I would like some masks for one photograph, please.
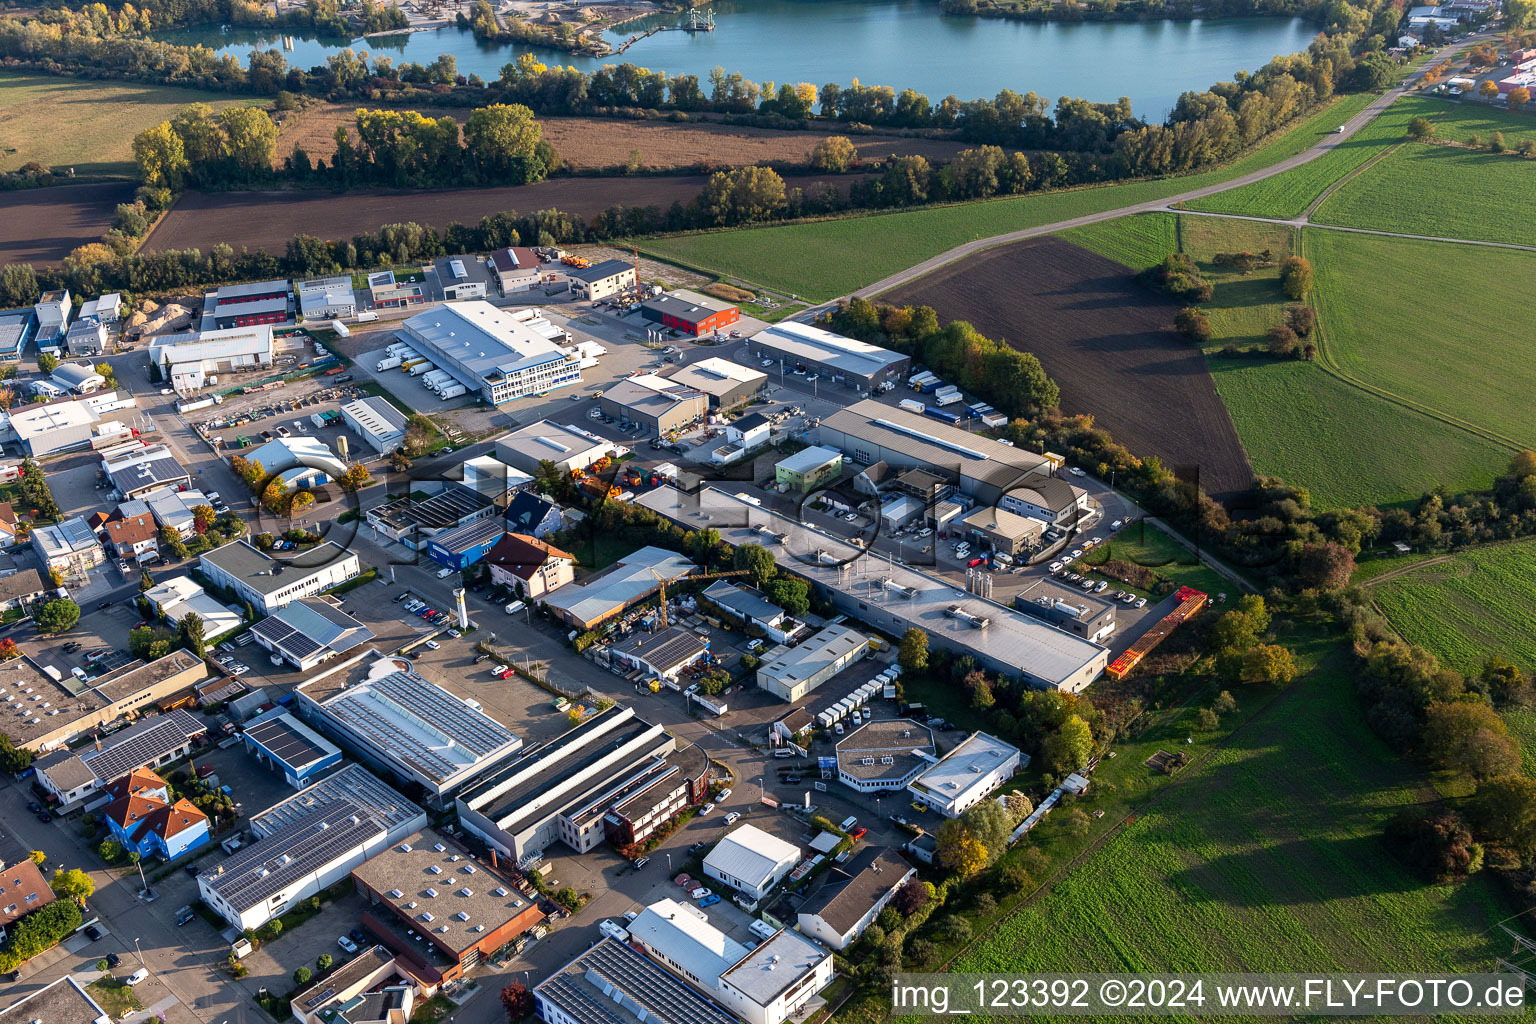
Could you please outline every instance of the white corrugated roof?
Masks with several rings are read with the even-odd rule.
[[[749,824],[742,824],[725,837],[704,857],[704,866],[708,869],[739,879],[755,888],[767,883],[783,865],[794,863],[800,856],[798,848]]]

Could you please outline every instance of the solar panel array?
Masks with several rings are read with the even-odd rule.
[[[246,728],[245,734],[290,767],[302,768],[327,756],[332,752],[313,741],[295,726],[290,716],[284,714],[260,721]]]
[[[377,750],[386,751],[424,777],[440,782],[452,776],[465,762],[479,759],[516,739],[507,730],[438,687],[418,677],[402,672],[396,672],[346,690],[321,705],[332,717]],[[463,761],[441,751],[459,750],[465,755]],[[404,725],[390,720],[389,714],[404,719]]]
[[[97,778],[110,781],[157,760],[186,743],[190,737],[206,732],[206,728],[184,711],[176,710],[151,721],[124,731],[100,751],[86,750],[79,755]]]
[[[306,658],[322,649],[325,646],[304,635],[281,619],[269,616],[254,625],[251,631],[274,648],[278,648],[300,660]]]
[[[360,849],[384,830],[365,810],[348,800],[341,800],[297,818],[286,828],[240,851],[200,876],[200,884],[204,882],[233,907],[244,908],[261,903],[355,849]]]
[[[737,1024],[735,1018],[630,947],[606,937],[557,975],[538,987],[540,993],[582,1024],[633,1024],[638,1020],[651,1024]]]
[[[250,823],[253,832],[260,837],[276,833],[317,809],[341,800],[347,800],[361,807],[388,828],[393,829],[423,815],[421,809],[359,764],[350,764],[251,818]]]

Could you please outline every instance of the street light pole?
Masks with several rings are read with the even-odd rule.
[[[143,957],[140,945],[140,938],[136,936],[134,941],[138,958],[141,963],[141,967],[147,967]]]

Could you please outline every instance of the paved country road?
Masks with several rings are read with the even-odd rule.
[[[994,247],[1139,213],[1165,210],[1174,204],[1199,199],[1266,179],[1312,161],[1344,143],[1410,90],[1424,74],[1428,65],[1405,78],[1403,83],[1384,92],[1343,125],[1343,132],[1331,134],[1306,150],[1264,168],[1224,182],[1192,190],[1176,195],[974,240],[948,250],[854,292],[856,297],[871,298],[920,278],[954,261]],[[1438,55],[1435,62],[1447,59],[1484,38],[1487,34],[1477,34]],[[796,320],[805,319],[824,308],[835,305],[834,301],[797,316]]]

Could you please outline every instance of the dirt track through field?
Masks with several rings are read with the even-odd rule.
[[[206,251],[221,240],[235,247],[262,248],[280,256],[291,238],[301,233],[331,240],[346,239],[390,223],[413,221],[441,229],[453,221],[474,225],[483,216],[505,210],[526,214],[553,208],[585,220],[613,206],[656,206],[664,210],[674,202],[686,204],[699,195],[707,179],[701,175],[643,177],[557,178],[525,186],[427,191],[372,191],[341,194],[325,191],[255,191],[216,193],[185,193],[143,244],[147,251],[194,248]],[[866,175],[792,176],[784,178],[789,189],[830,181],[845,194],[850,185]]]
[[[943,268],[886,296],[898,304],[932,306],[942,321],[968,320],[983,334],[1035,354],[1061,388],[1061,408],[1072,413],[1092,413],[1096,422],[1137,455],[1156,455],[1173,468],[1197,467],[1202,488],[1218,499],[1249,487],[1253,473],[1224,403],[1217,394],[1200,350],[1180,340],[1170,326],[1179,305],[1137,284],[1129,268],[1057,238],[1045,238],[994,248]]]
[[[126,181],[0,192],[0,263],[58,264],[76,247],[98,241],[111,225],[116,204],[132,201],[134,185]]]

